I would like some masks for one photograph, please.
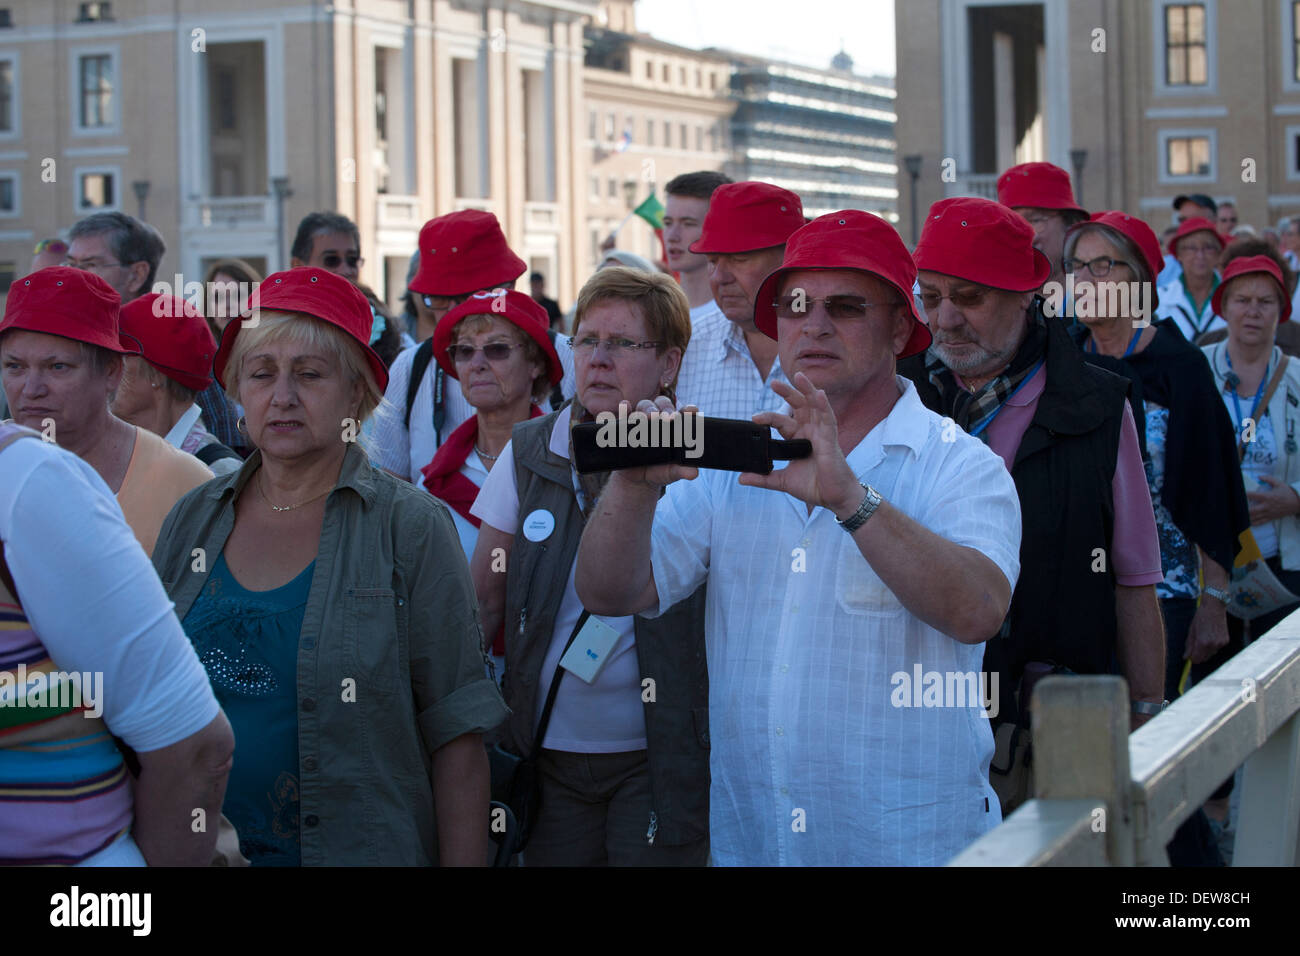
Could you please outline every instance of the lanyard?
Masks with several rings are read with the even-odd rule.
[[[1132,354],[1140,337],[1145,328],[1139,328],[1134,333],[1122,357],[1126,359]],[[1092,337],[1090,335],[1085,350],[1090,354],[1097,354],[1098,350]]]
[[[1031,380],[1043,366],[1045,359],[1042,359],[1026,376],[1004,401],[996,409],[968,433],[973,437],[977,437],[986,429],[1015,395]]]
[[[1254,397],[1249,418],[1253,421],[1257,421],[1255,417],[1269,379],[1269,367],[1267,366]],[[1233,386],[1230,390],[1236,416],[1235,426],[1239,428],[1243,426],[1244,419],[1242,418],[1237,389]],[[1225,347],[1224,353],[1229,370],[1232,370],[1232,361],[1229,353]]]

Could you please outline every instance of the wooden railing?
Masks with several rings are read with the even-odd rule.
[[[1119,677],[1053,677],[1038,682],[1032,707],[1035,797],[951,861],[953,866],[1168,865],[1165,847],[1177,828],[1239,767],[1245,766],[1233,854],[1233,866],[1294,866],[1300,851],[1300,617],[1298,610],[1241,652],[1131,736],[1126,683]]]

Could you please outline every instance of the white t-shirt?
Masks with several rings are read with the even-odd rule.
[[[26,616],[55,664],[62,670],[102,674],[103,718],[109,729],[139,753],[173,745],[206,727],[220,711],[207,676],[155,572],[107,486],[94,469],[78,457],[50,443],[23,438],[0,453],[0,540]]]
[[[592,685],[571,674],[565,676],[553,708],[545,742],[547,749],[583,753],[614,753],[646,749],[644,710],[641,698],[641,676],[636,651],[632,616],[599,618],[620,633],[608,662]],[[508,443],[486,479],[471,512],[484,523],[511,536],[517,532],[520,516],[512,443]],[[576,561],[570,569],[540,677],[533,721],[539,720],[558,661],[583,609],[574,584]],[[558,415],[548,444],[552,452],[568,460],[569,408]]]
[[[472,557],[476,544],[479,529],[448,505],[447,509],[454,522],[467,561]],[[489,473],[482,460],[476,452],[471,451],[465,462],[459,470],[460,474],[465,477],[478,487],[482,487]]]

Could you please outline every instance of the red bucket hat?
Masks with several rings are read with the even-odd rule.
[[[1014,166],[1002,174],[997,181],[998,202],[1007,207],[1031,207],[1076,212],[1086,216],[1087,212],[1078,205],[1073,193],[1069,174],[1064,169],[1047,162],[1032,162]]]
[[[1215,224],[1202,217],[1192,217],[1181,222],[1176,232],[1170,239],[1168,245],[1168,252],[1172,255],[1177,256],[1176,248],[1179,242],[1184,238],[1192,234],[1204,231],[1209,232],[1222,250],[1226,244],[1225,240],[1219,233]]]
[[[794,270],[854,270],[868,273],[887,283],[900,293],[913,320],[913,331],[898,358],[903,358],[926,350],[932,341],[929,329],[917,314],[912,290],[916,279],[916,269],[899,235],[889,223],[880,217],[858,210],[843,210],[821,216],[794,232],[788,239],[781,267],[769,274],[760,285],[755,301],[755,324],[769,338],[777,339],[777,320],[774,300],[782,277]]]
[[[700,254],[718,254],[739,253],[784,245],[792,233],[805,224],[801,201],[795,193],[769,183],[746,181],[721,185],[712,194],[700,237],[688,247],[690,252]]]
[[[1026,292],[1040,288],[1052,272],[1048,257],[1033,247],[1035,232],[1024,219],[1006,206],[982,198],[958,197],[938,201],[931,206],[913,256],[917,269],[936,272],[1007,291]]]
[[[55,335],[96,346],[121,354],[139,354],[139,343],[120,337],[120,296],[108,283],[92,272],[63,266],[51,266],[14,281],[10,286],[0,330],[19,329]]]
[[[432,337],[432,351],[440,367],[453,378],[459,378],[449,354],[455,326],[464,319],[476,315],[499,316],[519,328],[539,345],[546,357],[550,384],[559,384],[563,376],[563,369],[555,348],[548,334],[549,318],[545,310],[528,295],[514,290],[495,289],[484,292],[477,292],[445,314],[436,327]]]
[[[186,388],[203,392],[212,382],[212,363],[216,350],[216,343],[204,317],[194,305],[180,297],[150,293],[132,300],[121,308],[120,323],[122,332],[131,335],[140,342],[144,359],[160,371]]]
[[[1222,302],[1225,290],[1232,279],[1249,274],[1266,274],[1276,282],[1279,288],[1281,305],[1280,309],[1279,324],[1288,321],[1292,311],[1291,299],[1287,292],[1283,275],[1276,263],[1267,254],[1233,259],[1224,269],[1221,281],[1214,291],[1212,298],[1212,307],[1215,314],[1222,316]]]
[[[270,275],[254,289],[246,316],[258,311],[298,312],[317,318],[346,332],[360,347],[375,377],[380,391],[386,390],[389,373],[382,360],[368,345],[374,323],[369,303],[361,292],[349,281],[323,269],[312,267],[300,267]],[[213,371],[218,382],[225,388],[225,366],[244,321],[232,321],[225,328],[213,364]]]
[[[424,225],[419,236],[419,267],[415,277],[407,286],[411,291],[426,295],[456,296],[510,284],[527,270],[526,263],[510,250],[495,214],[479,210],[463,210],[432,219]]]

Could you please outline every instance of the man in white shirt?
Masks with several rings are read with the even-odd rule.
[[[941,865],[1000,821],[1000,807],[986,777],[994,743],[977,688],[985,641],[1000,629],[1019,570],[1020,512],[1013,483],[997,455],[923,407],[912,385],[896,375],[896,359],[924,351],[931,337],[911,305],[916,270],[902,241],[885,220],[853,209],[822,216],[790,238],[782,268],[766,278],[757,295],[756,325],[776,340],[795,387],[776,384],[789,409],[755,416],[787,438],[809,439],[814,454],[763,476],[668,466],[615,472],[585,533],[577,562],[576,587],[585,607],[597,614],[640,612],[652,617],[708,581],[706,637],[710,686],[711,786],[710,832],[713,863],[725,865]]]
[[[800,198],[791,191],[761,181],[723,184],[713,194],[700,238],[690,245],[690,252],[705,255],[710,288],[720,311],[693,321],[691,340],[684,357],[677,387],[679,405],[694,405],[711,418],[749,419],[755,412],[779,409],[783,399],[770,389],[772,381],[788,382],[781,368],[777,344],[754,325],[754,299],[763,278],[781,265],[787,239],[805,223]]]
[[[702,318],[720,314],[709,283],[707,257],[690,250],[691,245],[700,238],[713,194],[718,187],[731,182],[729,177],[717,171],[701,171],[678,175],[665,186],[665,207],[662,221],[665,252],[669,270],[675,273],[691,307],[690,315],[693,329]]]

